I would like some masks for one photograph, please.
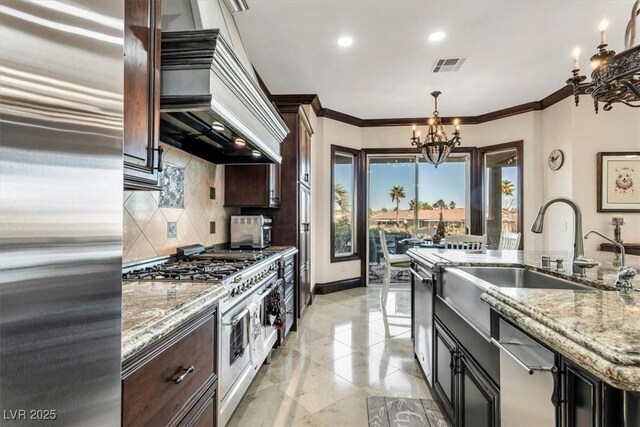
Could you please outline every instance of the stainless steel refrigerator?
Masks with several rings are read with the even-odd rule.
[[[116,426],[120,424],[120,356],[122,231],[123,35],[123,0],[0,0],[0,425]]]

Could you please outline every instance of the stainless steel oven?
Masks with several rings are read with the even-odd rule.
[[[277,329],[269,324],[265,299],[274,287],[279,286],[277,272],[273,271],[254,291],[232,307],[223,307],[220,344],[220,381],[219,385],[220,407],[220,423],[223,427],[228,421],[245,393],[260,367],[268,356],[277,339]],[[257,304],[260,315],[261,323],[264,329],[264,350],[262,354],[255,357],[252,364],[250,349],[250,308],[253,304]]]

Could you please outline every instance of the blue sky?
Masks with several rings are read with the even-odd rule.
[[[389,196],[391,188],[395,185],[403,186],[407,197],[401,201],[400,209],[408,209],[410,200],[415,197],[415,163],[411,160],[404,160],[399,159],[388,159],[394,163],[374,163],[370,165],[369,171],[370,193],[369,198],[370,208],[376,211],[385,207],[390,210],[396,207]],[[464,207],[465,201],[465,162],[452,162],[439,165],[437,169],[432,165],[420,162],[419,167],[419,200],[432,203],[439,199],[444,199],[447,203],[454,201],[458,207]],[[350,190],[351,176],[351,168],[346,165],[337,165],[335,169],[335,183],[341,183]],[[503,179],[509,179],[515,186],[517,183],[517,168],[503,168]]]

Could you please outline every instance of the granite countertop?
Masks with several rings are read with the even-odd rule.
[[[481,298],[485,303],[528,333],[609,384],[625,390],[640,391],[640,292],[623,293],[615,290],[614,284],[618,267],[612,252],[592,252],[584,254],[600,263],[598,267],[587,269],[585,278],[576,278],[571,275],[572,252],[496,251],[475,252],[413,249],[408,252],[410,256],[431,263],[436,270],[450,266],[503,266],[523,267],[571,280],[591,286],[592,290],[540,289],[489,287]],[[564,258],[565,273],[540,268],[541,255]],[[626,263],[640,271],[640,256],[627,255]],[[636,289],[640,288],[639,276],[635,277],[634,284]]]
[[[609,384],[624,390],[640,391],[640,293],[634,292],[627,294],[616,291],[585,290],[533,289],[501,288],[492,287],[481,297],[489,306],[533,336]]]
[[[123,283],[122,290],[122,352],[121,356],[123,361],[171,332],[189,319],[227,296],[228,292],[222,285],[208,282],[138,281],[128,281]]]
[[[214,282],[198,282],[138,280],[123,281],[122,290],[122,317],[121,360],[125,361],[138,352],[170,333],[190,319],[228,296],[228,291],[221,285]],[[288,256],[296,253],[297,249],[293,247],[268,247],[265,251],[274,255],[263,262],[270,263],[279,258]]]

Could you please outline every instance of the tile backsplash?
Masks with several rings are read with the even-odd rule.
[[[160,207],[160,192],[144,191],[124,191],[124,237],[123,262],[126,263],[175,253],[176,247],[198,243],[208,246],[229,241],[227,224],[232,213],[236,213],[235,209],[224,208],[224,166],[212,164],[166,144],[161,144],[164,148],[163,161],[177,168],[184,168],[184,208],[170,208]],[[169,223],[176,223],[175,237],[168,237]],[[163,185],[170,185],[173,174],[165,174]],[[211,222],[217,223],[218,227],[211,228]],[[215,193],[215,201],[209,197]]]

